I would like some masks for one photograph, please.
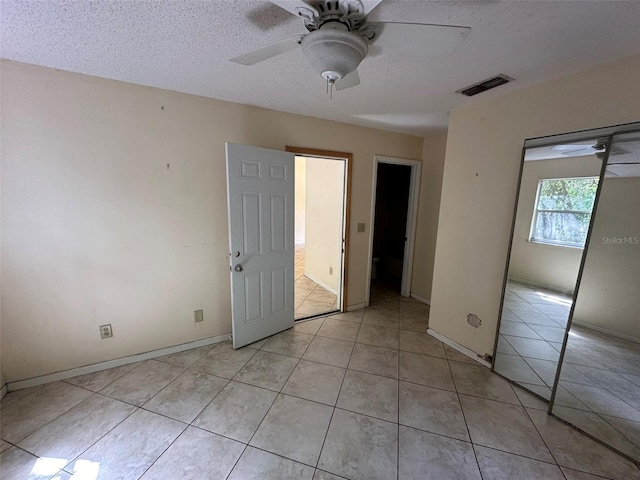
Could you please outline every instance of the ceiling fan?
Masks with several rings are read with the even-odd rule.
[[[367,15],[383,0],[269,0],[274,4],[302,19],[308,32],[269,45],[231,59],[233,62],[244,65],[252,65],[292,50],[300,46],[312,67],[320,73],[327,83],[327,89],[332,91],[333,87],[340,90],[360,84],[357,68],[369,52],[369,45],[387,48],[402,49],[434,54],[451,54],[464,41],[471,31],[470,27],[408,23],[378,22],[367,22]]]
[[[607,144],[606,139],[604,140],[599,140],[590,142],[571,144],[566,144],[556,145],[552,147],[552,150],[560,152],[564,155],[572,157],[575,156],[579,156],[592,155],[605,152]]]
[[[604,159],[607,147],[607,138],[603,139],[599,139],[595,141],[572,144],[568,144],[556,145],[552,147],[552,150],[560,152],[560,153],[569,157],[573,157],[591,155],[596,155],[600,160]],[[609,155],[611,156],[630,153],[616,145],[610,150]],[[623,143],[619,139],[617,143]]]

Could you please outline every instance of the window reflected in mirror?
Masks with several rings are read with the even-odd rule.
[[[534,242],[583,248],[586,240],[599,179],[594,177],[541,179],[538,184],[538,192],[533,217],[530,241]]]
[[[550,400],[559,361],[588,229],[602,167],[603,139],[593,139],[525,149],[510,253],[493,370],[545,399]],[[558,394],[558,401],[573,405],[577,401],[568,391]]]

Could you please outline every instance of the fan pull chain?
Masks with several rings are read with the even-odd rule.
[[[335,80],[333,80],[327,77],[326,80],[326,94],[330,96],[330,99],[332,99],[333,91],[333,87],[335,83]]]

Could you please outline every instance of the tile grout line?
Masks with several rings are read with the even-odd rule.
[[[146,409],[145,410],[144,405],[164,390],[177,379],[184,374],[199,362],[206,354],[199,359],[195,362],[189,367],[184,368],[183,372],[176,377],[172,380],[164,387],[146,401],[141,405],[139,406],[111,396],[99,392],[92,392],[95,394],[121,402],[131,406],[135,407],[133,411],[120,422],[115,425],[108,431],[65,465],[64,469],[65,468],[78,458],[105,437],[126,420],[139,410],[143,410],[150,413],[161,416],[170,420],[181,423],[185,425],[182,431],[176,437],[162,452],[145,470],[142,475],[146,473],[182,435],[191,425],[202,411],[198,413],[192,421],[188,423],[176,419],[164,414]],[[124,376],[137,368],[138,367],[134,367],[130,372],[127,372],[122,376],[112,382],[113,383]],[[227,381],[226,385],[231,381],[222,377],[218,377],[214,375],[210,375]],[[214,400],[224,388],[223,386],[214,397]],[[111,384],[109,384],[102,388],[104,389]],[[206,405],[208,406],[213,399]],[[168,364],[174,366],[178,365]],[[207,430],[201,429],[207,432]],[[210,433],[216,433],[214,432],[208,432]]]
[[[215,395],[190,423],[189,426],[229,439],[237,442],[242,443],[237,440],[218,433],[210,431],[204,428],[193,425],[193,424],[198,418],[231,382],[234,381],[233,377],[230,379],[225,379],[228,380],[224,387]],[[247,448],[249,444],[244,444],[245,446],[243,450],[225,478],[229,477]],[[259,350],[256,351],[238,370],[234,376],[241,370],[245,367],[248,362],[254,357]],[[189,368],[193,367],[201,361],[204,356],[196,362]]]
[[[246,444],[241,454],[236,461],[228,474],[227,479],[231,475],[237,466],[240,460],[250,446],[261,450],[267,451],[255,446],[250,445],[251,442],[269,414],[271,410],[280,396],[283,395],[282,390],[299,364],[302,359],[302,356],[297,359],[298,360],[296,364],[290,373],[280,389],[276,392],[276,396],[258,425]],[[304,354],[311,344],[312,340],[311,340],[302,354],[303,356]],[[238,371],[234,377],[246,366],[246,362]],[[295,462],[297,460],[290,459],[281,455],[275,454],[282,457]],[[302,462],[296,462],[304,465],[307,465]],[[273,454],[275,453],[266,451],[267,453]],[[268,352],[264,351],[267,353],[271,353],[273,352]],[[248,363],[250,359],[246,361]],[[237,383],[243,383],[242,381]],[[263,388],[262,386],[257,388]],[[269,388],[264,390],[270,390]],[[295,358],[293,357],[287,357],[290,358]],[[263,345],[261,348],[265,346]]]
[[[513,337],[526,340],[542,341],[550,348],[556,351],[555,347],[545,338],[525,321],[526,311],[520,315],[511,308],[512,307],[507,306],[510,312],[518,318],[522,323],[536,334],[541,340],[515,335],[509,335],[503,334],[501,335],[507,343],[516,352],[516,356],[522,360],[543,384],[543,385],[548,387],[547,384],[538,372],[527,360],[527,358],[534,360],[542,360],[556,362],[556,370],[558,367],[557,360],[552,360],[537,358],[534,356],[526,356],[519,351],[509,340],[507,337]],[[522,297],[516,292],[510,290],[510,295],[514,295],[522,300],[520,302],[532,308],[532,313],[539,313],[549,320],[557,324],[558,323],[524,297]],[[527,390],[531,391],[524,384],[529,382],[515,382]],[[532,325],[547,327],[544,325],[540,325],[532,323]],[[563,328],[562,326],[558,325],[558,328]],[[563,329],[566,330],[566,325]]]
[[[3,441],[6,441],[12,445],[18,447],[18,443],[22,442],[27,438],[58,419],[78,406],[85,402],[95,394],[100,394],[99,392],[95,392],[84,387],[81,387],[76,385],[68,384],[69,385],[90,392],[90,395],[85,398],[58,415],[54,418],[44,424],[40,427],[26,435],[14,444],[3,439]],[[27,398],[36,393],[37,391],[36,391],[24,398]],[[112,398],[105,395],[101,394],[101,395],[108,398]],[[62,380],[60,380],[61,383],[67,383]],[[55,382],[51,382],[50,384],[57,383]],[[25,400],[26,399],[21,399],[21,402]],[[24,450],[23,448],[19,447],[20,448]],[[38,456],[33,454],[31,455]],[[134,407],[138,408],[137,406]]]
[[[155,465],[158,461],[185,432],[189,427],[190,425],[185,423],[185,427],[183,429],[167,446],[146,469],[142,473],[138,478],[142,478],[146,473],[148,471]]]
[[[335,403],[329,421],[320,450],[316,464],[316,471],[319,465],[331,425],[337,406],[348,370],[348,367],[355,348],[355,340],[354,340],[348,360],[346,364],[345,370]],[[358,327],[358,334],[360,329],[361,322]],[[357,339],[357,333],[356,336]]]
[[[484,448],[503,453],[514,456],[534,461],[548,465],[551,465],[560,467],[560,465],[554,462],[542,460],[525,455],[511,452],[487,445],[483,445],[478,443],[472,445]],[[586,471],[581,473],[587,473]],[[569,468],[568,466],[564,468]],[[590,474],[593,475],[595,474]]]
[[[231,475],[235,469],[249,447],[251,441],[262,424],[264,420],[273,406],[279,395],[276,395],[269,408],[262,419],[258,426],[244,446],[243,450],[234,464],[230,470],[228,475],[226,476],[227,480]],[[255,448],[257,447],[252,447]]]
[[[547,383],[541,376],[536,369],[534,369],[532,365],[528,362],[527,361],[527,357],[531,360],[539,360],[532,357],[529,357],[521,356],[521,358],[525,363],[534,373],[544,385],[544,386],[549,387]],[[556,365],[556,371],[558,367],[558,366],[557,362]],[[521,382],[524,383],[529,383],[527,382]]]
[[[461,401],[459,392],[455,377],[451,368],[450,362],[447,357],[447,364],[453,383],[458,403],[467,432],[476,463],[481,479],[483,478],[482,472],[477,454],[466,417]],[[445,354],[446,356],[446,349]]]
[[[560,470],[560,465],[556,457],[547,443],[540,431],[531,417],[528,410],[516,394],[516,396],[521,403],[521,407],[524,411],[531,424],[534,428],[539,437],[542,441],[546,448],[549,453]],[[513,386],[509,384],[509,385],[514,393]],[[563,475],[564,477],[564,472]]]
[[[141,408],[136,406],[135,406],[134,410],[128,415],[110,429],[103,435],[94,442],[92,443],[86,448],[68,462],[65,465],[62,469],[63,470],[73,463],[78,459],[91,448],[103,439],[109,434],[123,423],[137,412]],[[108,398],[112,398],[105,395],[102,395]]]
[[[478,457],[478,455],[476,449],[476,445],[473,443],[471,443],[471,447],[474,454],[474,457],[476,461],[476,465],[477,465],[481,480],[485,479],[481,468],[480,467],[480,463]]]
[[[102,387],[100,390],[106,388],[112,384],[119,380],[126,375],[132,372],[138,368],[144,363],[149,360],[142,360],[136,365],[132,368]],[[70,377],[70,378],[60,380],[63,382],[80,388],[84,388],[88,390],[93,391],[85,387],[77,385],[68,381],[76,377]],[[104,371],[106,370],[99,370],[101,371],[91,373],[86,375],[93,375]],[[121,368],[122,366],[118,367],[112,367],[115,368]],[[84,376],[83,374],[78,376]],[[98,391],[94,393],[98,393]],[[125,366],[127,365],[122,365]]]

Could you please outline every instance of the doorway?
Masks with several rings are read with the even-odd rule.
[[[295,252],[294,317],[296,321],[340,311],[344,308],[345,236],[347,217],[347,205],[348,159],[325,155],[311,154],[307,151],[295,157]]]
[[[370,265],[370,286],[367,304],[372,304],[402,295],[406,297],[410,296],[410,285],[419,183],[420,163],[417,161],[384,157],[376,157],[374,165],[374,180],[370,243],[371,260]]]

